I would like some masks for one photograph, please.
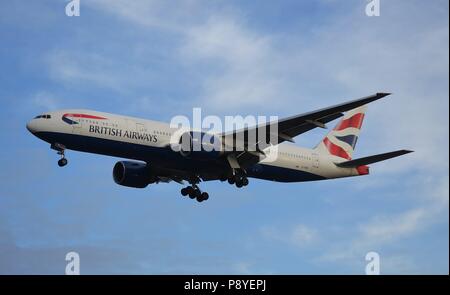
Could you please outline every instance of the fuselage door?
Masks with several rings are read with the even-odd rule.
[[[72,120],[74,121],[72,125],[73,129],[73,134],[82,134],[83,126],[83,122],[82,118],[78,117],[73,117]]]
[[[146,133],[147,135],[147,130],[145,124],[137,122],[136,122],[135,126],[136,130],[136,137],[135,142],[139,144],[146,144],[147,142],[145,139]]]
[[[143,134],[147,133],[147,130],[144,124],[140,123],[136,123],[136,131],[139,133]]]
[[[312,153],[312,165],[313,169],[318,169],[319,167],[320,162],[319,157],[320,156],[316,153]]]

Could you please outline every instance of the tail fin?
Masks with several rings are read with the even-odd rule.
[[[351,160],[353,152],[355,148],[366,111],[368,105],[364,105],[347,112],[338,123],[334,129],[330,131],[327,135],[315,148],[316,152],[328,154]]]

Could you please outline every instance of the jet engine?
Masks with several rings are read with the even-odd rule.
[[[129,161],[120,161],[115,164],[113,171],[113,178],[116,183],[123,186],[138,188],[145,188],[149,184],[155,182],[155,178],[151,174],[150,167],[146,163]]]

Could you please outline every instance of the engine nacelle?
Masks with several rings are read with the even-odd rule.
[[[149,167],[147,164],[139,162],[127,161],[121,161],[116,163],[113,169],[113,178],[116,183],[123,186],[138,188],[145,188],[149,184],[154,182],[155,180],[151,175]]]
[[[218,159],[222,154],[223,148],[221,139],[217,136],[209,133],[202,132],[190,131],[191,132],[186,132],[180,137],[179,144],[179,152],[185,157],[190,159],[205,160]]]

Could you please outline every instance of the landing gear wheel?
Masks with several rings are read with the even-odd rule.
[[[187,187],[182,189],[181,192],[183,196],[188,195],[190,199],[194,199],[196,198],[199,191],[197,187],[189,186]]]
[[[246,177],[242,179],[242,182],[243,186],[247,186],[249,183],[248,179]]]
[[[181,191],[181,195],[183,196],[187,196],[188,194],[188,188],[186,187],[187,188],[182,188]]]
[[[232,185],[233,184],[235,183],[235,179],[232,177],[231,176],[228,180],[228,183]]]
[[[207,192],[203,192],[198,198],[197,196],[197,201],[200,202],[201,202],[205,201],[209,199],[209,194]]]
[[[58,160],[58,165],[59,167],[63,167],[67,165],[68,162],[66,158],[65,157],[65,148],[63,145],[55,143],[57,144],[51,144],[51,148],[57,151],[57,154],[61,156],[61,158],[62,159]]]
[[[197,184],[198,183],[193,181],[192,180],[191,185],[181,189],[181,193],[183,196],[188,195],[190,199],[195,199],[199,202],[202,202],[208,199],[209,199],[209,197],[208,193],[204,192],[201,191]]]
[[[236,187],[240,188],[243,187],[243,183],[240,179],[237,183],[236,181]]]
[[[68,162],[66,158],[60,158],[62,159],[58,160],[58,165],[59,167],[63,167],[67,165]]]
[[[195,199],[196,197],[196,189],[195,191],[192,187],[188,187],[188,194],[190,199]]]

